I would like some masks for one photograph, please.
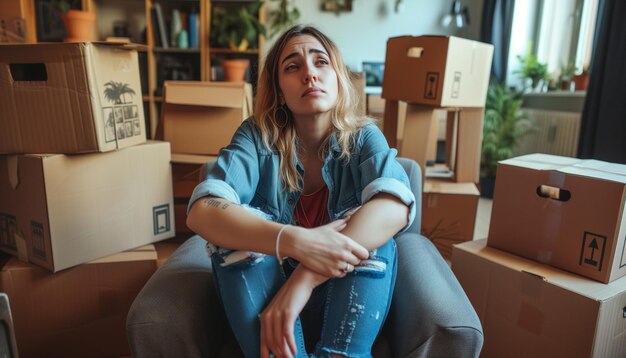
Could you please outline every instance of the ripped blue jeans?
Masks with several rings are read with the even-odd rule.
[[[371,357],[372,346],[384,322],[390,306],[397,269],[397,257],[395,240],[391,239],[382,246],[370,253],[370,258],[364,261],[345,277],[329,280],[315,289],[295,324],[294,333],[298,350],[297,357],[308,357],[308,352],[314,357],[328,357],[333,353],[339,354],[349,357]],[[282,267],[274,256],[221,249],[210,250],[215,280],[229,322],[240,346],[246,357],[258,357],[260,353],[260,324],[259,315],[285,282],[298,264],[294,259],[287,259]]]

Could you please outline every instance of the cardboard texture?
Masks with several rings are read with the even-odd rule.
[[[207,155],[218,155],[221,148],[229,144],[236,130],[240,125],[242,121],[252,115],[252,89],[250,84],[243,83],[185,81],[165,81],[164,86],[164,99],[161,115],[164,139],[170,142],[172,153]]]
[[[493,54],[493,45],[451,36],[401,36],[390,38],[387,43],[385,69],[383,84],[382,97],[388,100],[398,100],[413,104],[421,104],[430,106],[455,107],[484,107],[487,91]]]
[[[156,269],[157,255],[153,245],[133,251],[124,252],[105,258],[104,262],[83,264],[59,273],[53,274],[37,266],[5,256],[0,268],[0,291],[7,293],[10,300],[19,354],[22,358],[35,357],[107,357],[130,356],[130,350],[127,342],[125,325],[128,312],[133,300]]]
[[[5,43],[23,43],[27,41],[26,31],[27,31],[25,19],[18,17],[10,17],[0,16],[0,44]]]
[[[626,165],[614,164],[593,160],[585,160],[542,154],[531,154],[503,161],[498,165],[491,218],[488,238],[490,246],[516,254],[606,283],[626,275],[626,255],[625,248],[626,224],[624,207],[626,183]]]
[[[427,161],[436,159],[436,152],[440,112],[445,111],[447,116],[445,130],[446,156],[447,178],[456,182],[469,182],[478,183],[480,174],[480,152],[482,140],[482,129],[484,122],[484,108],[441,109],[420,105],[409,104],[403,107],[401,102],[398,106],[397,139],[397,145],[400,156],[411,158],[420,164],[423,175],[429,176],[426,166]]]
[[[479,196],[479,191],[473,183],[453,183],[440,180],[426,179],[424,183],[422,206],[422,226],[421,233],[432,241],[444,258],[450,259],[452,254],[452,245],[473,239]]]
[[[137,52],[132,47],[116,44],[75,43],[0,45],[0,148],[0,153],[71,153],[104,152],[135,145],[146,141],[145,124]]]
[[[486,247],[486,239],[454,245],[452,261],[452,268],[477,312],[483,326],[484,342],[481,357],[573,357],[626,357],[626,320],[623,315],[626,304],[626,276],[607,285],[495,249]]]
[[[0,250],[12,254],[53,271],[59,271],[92,260],[125,250],[175,236],[169,142],[150,141],[144,144],[106,153],[69,156],[59,154],[41,155],[0,156]]]
[[[172,163],[172,173],[175,213],[177,233],[193,234],[193,231],[186,226],[187,211],[187,206],[188,204],[194,189],[200,181],[199,179],[201,166],[200,164],[192,164]]]

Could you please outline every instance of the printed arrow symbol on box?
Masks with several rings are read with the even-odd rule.
[[[588,247],[591,248],[591,256],[590,258],[585,260],[587,263],[596,263],[596,261],[594,259],[595,254],[595,250],[599,248],[597,242],[595,238],[590,242],[590,243]]]

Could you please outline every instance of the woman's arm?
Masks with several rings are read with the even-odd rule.
[[[199,199],[193,203],[187,218],[187,224],[189,228],[211,243],[224,248],[257,252],[274,256],[276,252],[276,241],[277,235],[283,224],[267,221],[252,214],[242,207],[221,198],[208,196]],[[344,274],[343,270],[347,261],[354,266],[368,257],[368,250],[341,232],[346,226],[347,220],[340,220],[312,229],[307,229],[294,226],[286,228],[281,235],[280,245],[279,249],[281,256],[288,256],[304,263],[312,270],[328,277],[339,277]]]
[[[356,241],[370,251],[381,246],[408,224],[409,207],[398,198],[393,195],[385,193],[378,193],[351,216],[346,227],[341,233]]]

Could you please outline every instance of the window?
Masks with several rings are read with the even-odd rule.
[[[529,52],[537,56],[539,62],[547,64],[548,71],[555,80],[559,75],[562,68],[570,63],[575,63],[578,73],[589,67],[591,56],[593,38],[599,0],[527,0],[529,1],[515,1],[514,13],[506,79],[507,85],[521,88],[521,83],[519,77],[515,72],[519,67],[518,55],[523,56]]]

